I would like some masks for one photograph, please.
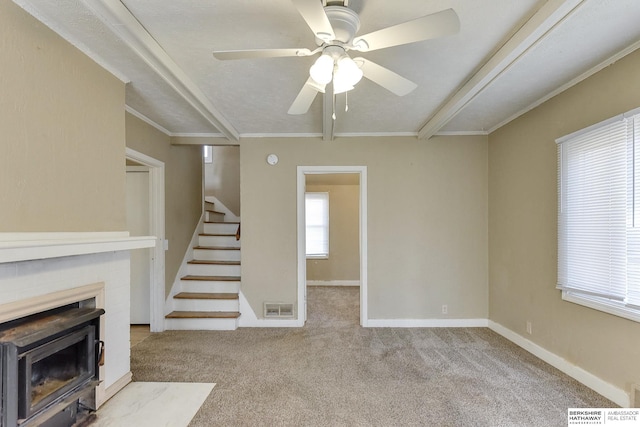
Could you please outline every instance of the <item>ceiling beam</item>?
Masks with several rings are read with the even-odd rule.
[[[85,4],[94,12],[97,17],[110,27],[115,34],[154,70],[154,72],[164,80],[206,120],[222,133],[228,139],[237,141],[240,137],[238,132],[214,106],[199,88],[170,57],[125,6],[121,1],[101,0],[84,0]]]
[[[326,85],[325,90],[323,97],[323,141],[329,141],[333,140],[334,136],[335,129],[334,110],[334,103],[333,82]]]
[[[499,76],[503,73],[525,53],[543,39],[546,34],[570,15],[582,4],[585,0],[549,0],[484,64],[434,115],[433,115],[419,131],[418,138],[425,139],[431,138],[483,91]]]
[[[170,137],[170,141],[171,145],[201,145],[224,146],[238,146],[240,142],[236,141],[231,141],[227,138],[214,136],[200,136],[178,135],[174,135]]]

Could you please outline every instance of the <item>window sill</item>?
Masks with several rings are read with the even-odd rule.
[[[311,255],[307,255],[306,258],[308,260],[328,260],[330,256],[326,255],[316,255],[318,256]]]
[[[613,315],[631,320],[636,322],[640,322],[640,310],[631,308],[620,302],[608,300],[604,298],[595,297],[583,295],[579,295],[568,291],[562,291],[562,299],[574,303],[581,305]]]

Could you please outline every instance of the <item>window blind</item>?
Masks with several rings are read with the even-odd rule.
[[[640,208],[640,172],[636,173],[636,165],[640,165],[640,151],[636,135],[640,137],[640,116],[635,111],[633,115],[623,115],[558,140],[558,288],[565,292],[605,303],[640,311]]]
[[[306,237],[306,255],[309,257],[327,257],[329,253],[329,193],[309,192],[305,194],[305,215]]]

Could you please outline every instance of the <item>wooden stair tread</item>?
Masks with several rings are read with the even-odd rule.
[[[238,276],[206,276],[186,275],[188,276],[184,276],[180,279],[184,280],[201,281],[240,281],[241,278]]]
[[[195,246],[194,249],[213,250],[240,250],[240,247],[228,247],[210,246]]]
[[[238,318],[241,314],[238,312],[219,312],[197,311],[174,311],[165,316],[167,318],[195,318],[228,319]]]
[[[241,261],[227,261],[205,260],[192,260],[187,262],[189,263],[187,264],[193,264],[212,265],[241,265]]]
[[[234,233],[220,233],[214,234],[206,233],[202,233],[198,235],[200,236],[209,237],[223,237],[221,236],[228,237],[234,237],[237,235]]]
[[[211,213],[218,214],[227,215],[223,212],[217,211],[208,209],[206,211]]]
[[[206,221],[203,223],[208,224],[228,224],[239,225],[240,223],[241,222],[236,222],[218,221]]]
[[[239,293],[215,293],[193,292],[180,292],[174,296],[174,298],[183,299],[200,299],[223,300],[233,300],[239,298]]]

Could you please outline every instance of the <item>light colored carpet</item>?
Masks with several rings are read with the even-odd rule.
[[[133,382],[129,384],[101,407],[95,415],[95,419],[90,425],[94,427],[186,427],[216,384],[186,383]]]
[[[615,407],[614,403],[599,395],[486,328],[361,328],[358,323],[359,309],[359,289],[351,287],[310,287],[308,294],[308,322],[304,328],[247,328],[223,332],[191,331],[171,331],[152,335],[132,349],[132,372],[136,381],[216,382],[216,386],[191,422],[191,427],[227,426],[566,426],[568,407]]]

